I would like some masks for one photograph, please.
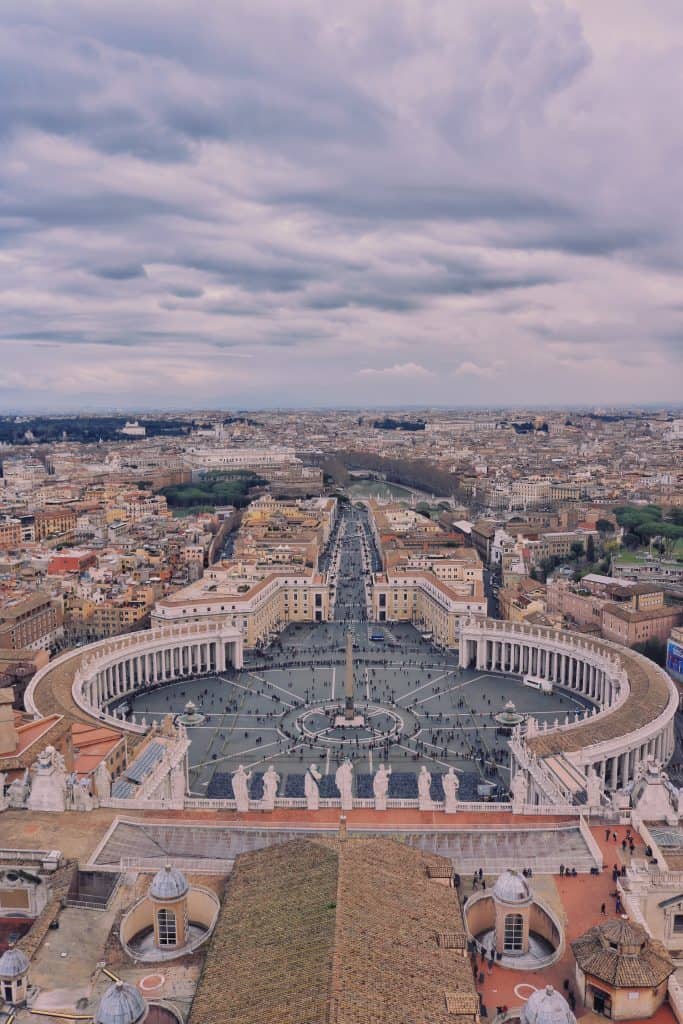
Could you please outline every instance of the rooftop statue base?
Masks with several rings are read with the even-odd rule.
[[[365,726],[365,718],[362,714],[354,713],[353,718],[347,718],[345,713],[335,715],[334,724],[335,728],[361,728]]]

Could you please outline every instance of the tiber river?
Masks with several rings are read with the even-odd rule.
[[[372,498],[411,501],[414,495],[417,501],[423,500],[428,501],[432,500],[431,494],[407,488],[400,485],[379,480],[360,480],[349,485],[344,489],[351,499],[367,499]]]

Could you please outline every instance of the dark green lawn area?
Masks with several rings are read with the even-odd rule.
[[[249,494],[253,488],[263,485],[267,482],[252,472],[228,472],[207,474],[201,480],[190,483],[168,486],[159,492],[166,497],[169,508],[174,510],[193,509],[199,510],[212,509],[220,505],[233,505],[239,508],[247,505],[250,499]]]

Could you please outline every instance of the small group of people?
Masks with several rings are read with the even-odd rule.
[[[559,872],[561,877],[577,877],[577,872],[575,867],[571,867],[560,864]]]
[[[626,877],[626,866],[625,864],[620,867],[615,863],[612,869],[612,879],[615,884],[620,877]]]

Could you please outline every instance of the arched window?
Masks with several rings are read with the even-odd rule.
[[[177,937],[176,918],[173,912],[165,908],[161,908],[158,912],[157,918],[158,926],[158,940],[160,946],[175,946],[177,942]]]
[[[504,938],[504,951],[513,953],[522,951],[523,947],[523,917],[519,914],[510,914],[505,917]]]

